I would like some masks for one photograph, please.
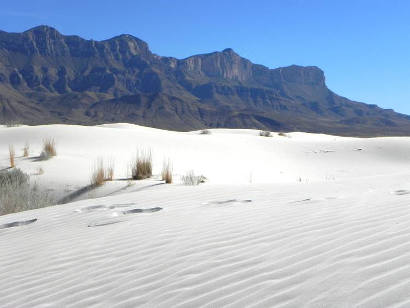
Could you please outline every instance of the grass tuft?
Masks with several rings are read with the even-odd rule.
[[[26,142],[23,149],[23,157],[28,157],[29,155],[30,146],[28,142]]]
[[[13,145],[9,145],[9,157],[10,167],[13,168],[15,167],[15,152],[14,147]]]
[[[260,131],[259,134],[259,136],[268,137],[272,137],[272,135],[270,131]]]
[[[193,170],[189,171],[181,178],[183,184],[186,185],[192,186],[202,184],[200,183],[205,183],[207,179],[205,176],[201,175],[197,176],[197,174],[196,176]]]
[[[149,178],[152,176],[152,155],[151,150],[145,150],[141,151],[138,151],[136,156],[134,160],[131,162],[131,173],[132,179],[136,180],[140,180],[144,179]]]
[[[162,180],[165,181],[166,184],[170,184],[173,182],[172,169],[172,165],[169,159],[168,161],[164,161],[161,176],[162,176]]]
[[[42,151],[40,155],[40,159],[42,160],[46,160],[51,158],[52,157],[57,156],[56,145],[55,140],[52,138],[47,138],[43,140],[43,147]]]
[[[211,131],[207,129],[204,129],[200,131],[200,134],[203,135],[207,135],[211,134]]]
[[[104,164],[102,159],[98,159],[94,167],[94,169],[91,176],[91,185],[94,186],[100,186],[104,184],[105,180],[105,173]]]

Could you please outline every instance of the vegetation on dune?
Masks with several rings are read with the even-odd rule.
[[[163,182],[164,180],[166,184],[170,184],[173,182],[172,169],[172,164],[169,159],[168,161],[164,161],[161,175]]]
[[[10,171],[0,171],[0,215],[3,215],[11,213],[34,209],[52,205],[52,200],[47,192],[40,191],[39,187],[35,184],[30,186],[30,176],[18,169],[14,169]]]
[[[56,145],[55,140],[52,138],[47,138],[43,140],[43,147],[42,151],[40,155],[40,159],[43,160],[47,160],[55,156],[57,156]]]
[[[132,179],[136,180],[140,180],[144,179],[149,178],[152,176],[152,155],[151,150],[140,150],[142,151],[137,151],[137,154],[135,158],[131,163],[131,173]]]
[[[181,178],[182,183],[185,185],[194,186],[194,185],[198,185],[202,183],[205,183],[207,179],[206,178],[206,177],[202,175],[196,176],[193,170],[189,171],[184,175]]]

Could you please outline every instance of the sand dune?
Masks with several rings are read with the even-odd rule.
[[[127,177],[126,166],[136,147],[150,147],[154,154],[154,173],[159,174],[163,157],[172,157],[176,175],[191,169],[208,177],[208,183],[192,187],[179,184],[164,185],[155,177],[130,186],[123,181],[110,182],[96,193],[106,197],[86,199],[87,195],[79,196],[79,201],[36,210],[0,216],[0,307],[290,307],[410,307],[410,181],[410,138],[386,138],[360,139],[298,133],[291,133],[290,138],[275,136],[271,138],[259,137],[256,130],[212,130],[212,135],[200,135],[196,132],[182,133],[164,131],[124,124],[88,128],[64,125],[32,127],[0,128],[0,166],[7,167],[7,145],[14,142],[17,150],[28,139],[36,154],[40,149],[41,139],[48,136],[56,138],[59,156],[44,163],[18,157],[17,166],[27,171],[34,170],[41,164],[45,171],[38,179],[44,185],[50,185],[57,194],[64,194],[64,187],[80,188],[88,184],[90,169],[95,158],[102,155],[113,155],[116,160],[116,178]]]

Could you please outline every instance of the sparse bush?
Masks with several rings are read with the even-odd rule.
[[[48,138],[43,140],[43,147],[42,151],[40,155],[40,159],[43,160],[47,160],[51,158],[52,157],[57,155],[56,148],[55,140],[52,138]]]
[[[23,124],[16,120],[10,120],[6,122],[5,121],[5,126],[8,127],[17,127],[22,125]]]
[[[91,185],[94,186],[100,186],[104,184],[105,180],[105,171],[103,161],[102,159],[99,159],[95,165],[91,177]]]
[[[172,171],[172,165],[170,161],[168,160],[169,161],[164,161],[164,162],[161,175],[162,175],[162,180],[164,180],[166,184],[171,184],[173,180]]]
[[[105,167],[104,162],[102,158],[99,158],[95,164],[91,177],[91,185],[94,186],[99,186],[103,185],[105,181],[112,181],[114,176],[114,165],[112,161],[108,162],[108,167]]]
[[[142,151],[138,151],[136,156],[134,160],[132,161],[131,166],[131,174],[133,179],[136,180],[140,180],[148,178],[152,176],[152,154],[150,150],[146,150]]]
[[[0,172],[0,215],[3,215],[11,213],[39,208],[51,205],[52,201],[47,192],[40,191],[37,185],[30,185],[29,176],[19,169],[12,169],[14,170]]]
[[[205,183],[207,179],[206,178],[206,177],[202,175],[196,176],[193,170],[186,172],[186,175],[182,176],[181,180],[184,185],[198,185],[201,183]]]
[[[105,180],[108,181],[112,181],[114,177],[114,164],[111,160],[108,164],[108,165],[105,170]]]
[[[286,137],[289,137],[286,133],[282,132],[280,132],[279,131],[278,136]]]
[[[259,136],[268,137],[272,137],[272,135],[270,131],[260,131],[259,134]]]
[[[13,145],[9,145],[9,157],[10,167],[13,168],[15,167],[15,152],[14,147]]]
[[[30,146],[28,142],[26,142],[23,149],[23,157],[27,157],[29,156],[29,152]]]
[[[207,129],[204,129],[200,131],[201,136],[202,135],[206,135],[211,134],[211,131]]]
[[[1,187],[13,184],[20,185],[22,185],[29,182],[29,176],[23,172],[19,169],[14,169],[10,171],[1,171],[0,174],[0,187]]]

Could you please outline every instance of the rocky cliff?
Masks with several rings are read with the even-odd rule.
[[[316,67],[291,66],[273,69],[253,63],[237,54],[231,49],[179,59],[158,56],[152,53],[145,42],[130,35],[122,35],[103,41],[86,40],[76,36],[64,36],[51,27],[40,26],[21,33],[9,33],[0,31],[0,122],[16,120],[30,124],[61,123],[95,124],[105,122],[128,122],[175,130],[187,130],[211,127],[253,128],[271,130],[320,132],[347,135],[410,135],[410,117],[371,105],[351,101],[335,94],[326,87],[323,71]]]

